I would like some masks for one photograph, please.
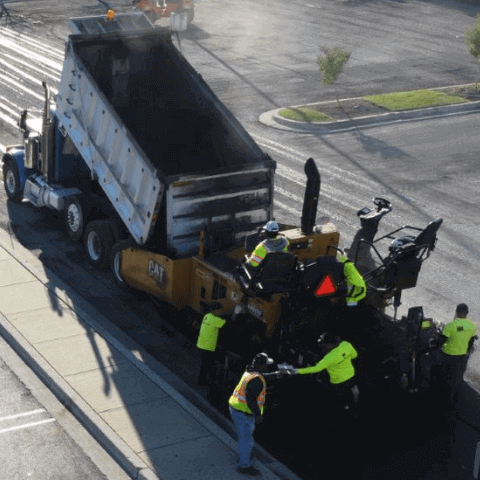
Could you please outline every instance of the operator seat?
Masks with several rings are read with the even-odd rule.
[[[428,248],[429,251],[433,250],[437,239],[436,235],[440,227],[444,220],[440,218],[428,224],[426,228],[416,237],[414,242],[417,247],[423,247]]]
[[[242,265],[244,275],[240,277],[242,286],[246,289],[267,294],[278,293],[284,293],[292,290],[294,286],[294,279],[297,269],[298,259],[292,254],[288,252],[272,252],[267,255],[261,264],[257,267],[250,268],[246,265]]]
[[[423,262],[434,248],[437,238],[437,232],[444,219],[438,219],[428,224],[416,237],[406,236],[397,240],[399,246],[390,248],[390,255],[385,262],[386,270],[384,283],[392,288],[403,289],[412,288],[416,286],[418,275]]]

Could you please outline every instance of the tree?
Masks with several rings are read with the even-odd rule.
[[[469,53],[475,57],[480,64],[480,15],[479,13],[476,23],[469,28],[465,33],[465,40]]]
[[[347,62],[350,56],[350,54],[340,48],[329,49],[325,47],[321,47],[321,51],[324,53],[324,57],[318,56],[317,63],[319,64],[321,75],[321,81],[326,85],[330,85],[336,80],[342,69],[342,68]]]

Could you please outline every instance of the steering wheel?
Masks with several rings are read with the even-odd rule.
[[[378,211],[379,211],[384,208],[390,209],[392,207],[391,202],[383,198],[379,197],[375,197],[373,200],[373,202],[377,207]]]

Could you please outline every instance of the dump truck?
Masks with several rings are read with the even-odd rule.
[[[154,27],[142,13],[78,18],[72,19],[59,88],[53,104],[50,87],[44,82],[45,99],[42,118],[34,118],[25,110],[19,120],[24,143],[7,147],[3,160],[4,184],[8,200],[19,203],[27,199],[32,205],[56,210],[63,215],[66,234],[74,241],[82,241],[90,264],[98,268],[110,267],[119,287],[140,290],[181,310],[194,312],[192,324],[197,328],[203,314],[211,312],[229,319],[216,374],[211,377],[229,389],[253,354],[261,348],[301,366],[315,357],[312,343],[324,329],[335,329],[341,323],[346,287],[338,259],[340,233],[333,223],[316,224],[321,178],[313,158],[305,161],[306,189],[300,225],[280,225],[282,234],[290,241],[289,251],[268,255],[263,265],[254,272],[246,266],[245,258],[261,238],[261,227],[274,218],[274,185],[275,161],[265,154],[172,42],[171,33]],[[365,208],[359,211],[362,226],[347,255],[362,269],[368,284],[368,296],[357,326],[397,324],[385,315],[387,305],[398,307],[402,290],[415,287],[422,263],[434,249],[440,220],[374,260],[370,252],[379,252],[375,237],[380,218],[392,209],[388,200],[375,198],[375,211]],[[410,371],[411,348],[394,352],[407,360],[397,375]],[[395,239],[401,229],[380,238]],[[399,346],[406,345],[402,333]]]

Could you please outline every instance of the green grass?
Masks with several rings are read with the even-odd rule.
[[[425,89],[412,91],[378,95],[364,96],[363,100],[391,111],[421,108],[467,102],[467,100],[462,97]]]
[[[308,122],[325,122],[334,121],[331,117],[318,110],[308,107],[300,107],[296,108],[286,108],[279,111],[279,115],[285,118],[292,120]]]

